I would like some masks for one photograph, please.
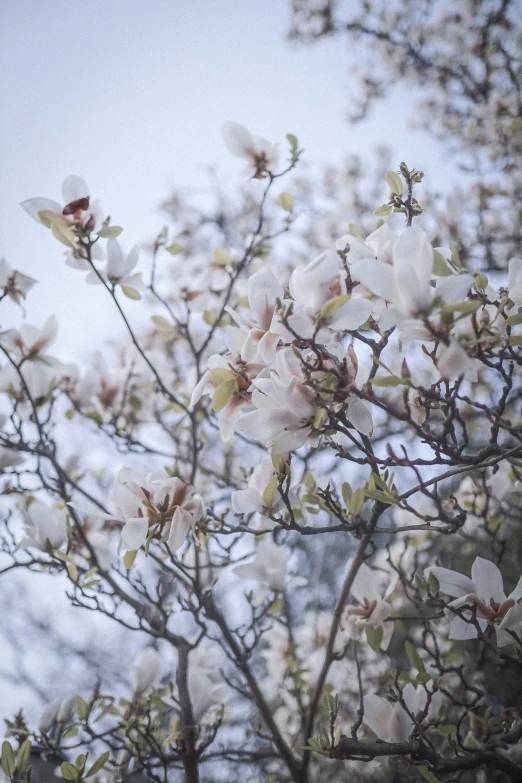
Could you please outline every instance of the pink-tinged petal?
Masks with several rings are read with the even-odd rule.
[[[268,365],[272,365],[275,360],[276,353],[278,345],[281,339],[279,335],[274,333],[275,332],[267,331],[260,340],[257,346],[258,353],[261,359]]]
[[[359,432],[364,435],[371,436],[373,429],[373,422],[370,410],[362,400],[357,400],[348,404],[346,415],[350,422],[355,428]]]
[[[238,395],[234,395],[230,401],[220,413],[219,418],[219,428],[222,441],[226,443],[231,439],[234,433],[236,422],[242,410],[248,403],[244,398]]]
[[[258,353],[257,344],[254,339],[254,330],[250,330],[244,342],[242,347],[240,356],[242,361],[249,363],[254,361]]]
[[[364,697],[364,714],[363,721],[374,734],[381,740],[388,741],[390,738],[392,717],[393,713],[393,706],[386,700],[373,694]]]
[[[513,600],[518,601],[521,597],[522,599],[522,574],[517,584],[514,589],[510,594],[508,597]]]
[[[229,121],[224,123],[221,128],[222,137],[229,152],[236,157],[248,158],[247,150],[252,150],[255,146],[254,138],[250,132],[243,126],[237,123]]]
[[[504,617],[498,627],[499,630],[503,630],[514,629],[518,625],[522,624],[522,604],[517,604],[509,609]]]
[[[475,585],[477,595],[489,604],[490,597],[501,604],[506,598],[503,588],[503,581],[501,572],[493,562],[480,557],[476,557],[471,570],[472,579]]]
[[[384,623],[390,615],[392,610],[390,604],[387,602],[382,600],[378,600],[369,620],[371,627],[376,628]]]
[[[249,513],[253,511],[262,512],[264,505],[262,497],[258,490],[257,490],[252,487],[245,488],[247,489],[233,492],[231,496],[232,506],[234,512],[240,514]]]
[[[172,552],[176,551],[182,546],[194,524],[192,515],[187,511],[181,507],[177,507],[174,513],[167,543]]]
[[[259,326],[265,331],[269,330],[277,299],[282,301],[284,294],[283,288],[272,273],[268,269],[264,269],[250,277],[248,281],[248,296],[250,307]]]
[[[129,551],[133,551],[137,550],[145,543],[148,532],[148,520],[143,517],[141,518],[128,519],[121,532],[121,544],[123,549]]]
[[[70,203],[89,196],[89,190],[84,179],[76,175],[69,175],[64,181],[62,185],[62,195],[65,205],[71,204]]]
[[[332,312],[331,316],[327,320],[328,325],[331,329],[340,330],[354,330],[359,328],[370,316],[372,312],[372,303],[368,300],[361,298],[356,299],[352,299],[348,301],[338,309]]]
[[[58,202],[44,198],[32,198],[34,199],[29,199],[21,203],[21,205],[30,216],[38,222],[42,222],[37,214],[42,211],[49,211],[61,214],[62,210],[62,206]]]
[[[352,586],[351,593],[361,605],[366,599],[369,601],[380,600],[380,594],[377,585],[376,577],[373,571],[364,563],[360,567],[355,578]],[[350,563],[346,565],[349,568]]]
[[[261,409],[246,413],[240,416],[236,422],[237,429],[242,432],[248,437],[262,442],[266,442],[274,438],[279,434],[283,432],[291,419],[291,414],[287,411],[272,409]]]
[[[428,580],[430,572],[434,574],[439,583],[441,591],[451,596],[459,597],[469,594],[473,594],[475,590],[474,582],[469,578],[460,573],[446,568],[434,566],[424,570],[424,577]]]
[[[455,379],[464,374],[473,367],[472,361],[466,352],[457,341],[452,340],[449,346],[442,345],[439,351],[437,359],[437,367],[441,377],[450,380]]]
[[[352,281],[361,283],[370,291],[374,294],[388,300],[392,298],[394,289],[393,272],[391,265],[375,259],[365,259],[354,263],[350,267],[350,272]]]

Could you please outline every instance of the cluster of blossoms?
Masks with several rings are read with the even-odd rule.
[[[130,665],[130,690],[69,688],[48,704],[34,733],[19,715],[7,728],[21,743],[15,757],[9,741],[1,763],[12,781],[26,762],[26,737],[62,753],[61,775],[77,782],[101,772],[112,780],[137,771],[166,781],[183,770],[187,783],[194,783],[206,763],[225,780],[231,758],[243,757],[268,779],[304,781],[341,779],[346,761],[362,776],[365,763],[385,757],[399,777],[406,768],[432,782],[449,771],[485,768],[517,774],[518,710],[507,697],[488,690],[484,661],[500,679],[520,662],[522,643],[522,580],[514,554],[519,518],[522,441],[519,405],[522,334],[522,259],[512,258],[502,280],[467,270],[456,249],[436,242],[414,195],[423,173],[404,164],[386,174],[388,198],[368,233],[358,225],[336,235],[317,257],[296,262],[287,246],[268,256],[267,244],[294,227],[294,200],[280,192],[268,217],[269,192],[281,176],[278,147],[230,122],[222,131],[229,150],[249,163],[246,173],[263,192],[244,227],[243,248],[198,247],[192,226],[170,238],[165,228],[154,243],[150,285],[134,272],[139,250],[124,253],[98,202],[91,202],[84,180],[72,176],[64,183],[62,204],[31,198],[23,207],[67,247],[66,263],[84,271],[124,316],[128,339],[110,359],[98,352],[81,370],[48,354],[58,329],[53,317],[40,329],[25,324],[0,331],[2,407],[0,469],[8,509],[2,546],[6,574],[22,566],[63,578],[73,604],[93,610],[149,637]],[[36,281],[1,263],[2,295],[19,304]],[[128,307],[152,307],[152,326],[134,329],[120,302],[120,290],[131,300]],[[72,764],[73,747],[90,748],[94,738],[108,749],[90,768],[82,752]],[[289,134],[290,170],[302,152]],[[180,271],[179,258],[193,260],[197,275]],[[162,277],[160,260],[169,256],[175,271]],[[459,655],[477,657],[473,667],[454,662]]]

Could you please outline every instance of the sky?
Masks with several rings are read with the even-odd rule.
[[[391,144],[399,161],[405,159],[423,170],[438,170],[443,152],[425,132],[408,130],[405,120],[412,102],[409,93],[396,90],[363,125],[351,126],[345,121],[352,61],[343,40],[325,41],[315,47],[288,43],[289,11],[285,0],[192,0],[186,3],[173,0],[82,0],[3,0],[0,16],[0,66],[4,76],[0,84],[0,216],[0,252],[12,266],[40,280],[29,296],[26,309],[29,322],[40,324],[54,312],[61,326],[58,347],[63,360],[78,359],[120,326],[102,289],[85,285],[82,274],[64,265],[61,247],[46,229],[31,220],[19,205],[22,200],[40,195],[60,200],[61,182],[71,173],[85,177],[93,197],[99,197],[113,222],[125,228],[120,240],[128,247],[156,236],[164,222],[157,206],[174,185],[204,185],[206,165],[216,163],[223,176],[238,175],[243,164],[226,153],[219,130],[225,120],[235,120],[273,141],[283,141],[288,132],[296,134],[310,163],[334,163],[351,153],[371,154],[372,147],[384,142]],[[17,325],[23,314],[10,304],[0,316],[1,329]]]

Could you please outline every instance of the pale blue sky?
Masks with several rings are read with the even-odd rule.
[[[362,125],[349,126],[345,120],[351,59],[343,41],[338,40],[311,47],[291,45],[285,39],[288,20],[287,0],[82,0],[3,0],[1,15],[0,60],[3,77],[0,87],[0,138],[2,153],[0,165],[0,251],[12,265],[38,278],[41,284],[29,296],[27,309],[29,318],[39,324],[49,313],[56,312],[61,326],[60,345],[71,359],[116,324],[102,290],[85,286],[82,274],[66,268],[61,259],[61,246],[19,208],[20,201],[36,195],[59,199],[62,180],[70,173],[82,174],[115,222],[125,227],[124,241],[128,245],[151,238],[163,225],[157,206],[172,184],[202,184],[204,165],[216,161],[223,173],[238,173],[242,164],[227,154],[219,132],[222,121],[233,119],[275,142],[291,132],[297,135],[311,163],[337,162],[350,152],[369,153],[377,143],[391,142],[398,160],[405,159],[418,167],[440,169],[441,151],[429,136],[406,128],[405,120],[410,114],[411,102],[407,93],[398,91]],[[16,313],[11,309],[2,316],[1,329],[14,324]]]

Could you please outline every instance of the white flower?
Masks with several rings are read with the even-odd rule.
[[[226,698],[228,687],[222,676],[220,669],[222,662],[221,650],[216,646],[199,646],[189,653],[189,668],[187,681],[194,719],[199,722],[211,708],[224,702]]]
[[[62,188],[63,205],[53,200],[45,198],[33,198],[22,202],[22,207],[37,221],[49,227],[50,222],[42,218],[41,212],[48,212],[63,218],[68,225],[80,226],[91,231],[98,230],[103,224],[103,212],[99,201],[90,202],[88,187],[83,179],[75,175],[71,175],[64,180]]]
[[[509,260],[509,268],[508,282],[509,298],[517,305],[522,305],[522,258],[514,257]]]
[[[272,483],[277,480],[271,458],[265,458],[254,470],[248,480],[248,485],[246,489],[233,492],[231,498],[234,511],[240,514],[248,513],[255,511],[264,516],[268,513],[274,514],[284,510],[285,504],[278,489],[273,492],[273,498],[265,498],[265,492]],[[294,486],[289,492],[289,499],[292,504],[297,501],[297,490]]]
[[[385,599],[394,591],[397,581],[397,575],[391,579],[383,596],[379,588],[378,574],[363,563],[360,567],[354,580],[350,593],[362,608],[346,607],[343,618],[343,625],[353,638],[359,638],[361,632],[367,624],[373,629],[381,627],[383,632],[381,644],[381,650],[387,650],[394,630],[394,622],[386,622],[391,613],[391,606]],[[347,570],[352,563],[348,562]]]
[[[76,698],[76,694],[71,694],[60,700],[56,700],[48,704],[43,711],[38,724],[39,731],[44,734],[48,733],[55,723],[64,724],[70,721],[74,714],[74,707]]]
[[[115,477],[111,497],[118,510],[115,514],[104,514],[95,509],[85,509],[71,503],[72,506],[93,517],[109,520],[120,520],[124,522],[121,534],[121,547],[127,551],[136,551],[144,544],[151,528],[157,525],[157,534],[169,547],[173,552],[180,548],[195,525],[205,515],[201,498],[193,492],[193,487],[178,477],[170,477],[164,470],[150,473],[145,470],[122,468]]]
[[[0,288],[4,289],[3,293],[11,298],[13,302],[20,303],[20,298],[24,299],[28,291],[36,284],[36,280],[10,267],[3,257],[0,261]]]
[[[269,450],[276,454],[291,451],[305,444],[311,432],[317,405],[314,392],[304,384],[304,378],[299,360],[290,347],[276,352],[275,368],[271,370],[270,377],[253,379],[252,384],[255,388],[251,400],[256,410],[242,414],[236,421],[236,428],[251,438],[261,439]]]
[[[408,712],[415,715],[417,710],[418,698],[414,687],[409,682],[403,689],[402,697],[407,707],[408,711],[398,701],[394,705],[385,699],[373,694],[364,697],[364,714],[363,721],[379,739],[388,742],[405,742],[409,737],[414,725],[413,721]]]
[[[255,178],[265,178],[267,171],[273,174],[278,162],[278,145],[271,143],[259,136],[254,136],[243,126],[234,122],[227,122],[222,125],[222,135],[228,150],[232,155],[245,159],[249,163],[243,172]]]
[[[20,544],[18,548],[34,548],[44,552],[48,551],[49,546],[54,550],[60,549],[67,541],[66,510],[50,507],[35,499],[24,512],[24,516],[28,535]]]
[[[439,582],[441,591],[456,598],[448,606],[455,609],[460,609],[465,606],[474,605],[476,612],[476,621],[483,632],[489,624],[494,624],[496,632],[497,646],[502,647],[514,642],[509,630],[519,630],[522,626],[522,604],[516,602],[522,598],[522,575],[509,597],[504,594],[502,573],[494,563],[478,556],[472,566],[470,578],[450,569],[434,566],[427,568],[424,573],[427,579],[432,572]],[[463,612],[465,620],[456,614],[451,621],[449,635],[449,639],[467,640],[477,638],[477,629],[472,621],[471,611],[467,610]]]
[[[328,330],[356,330],[369,318],[372,311],[372,303],[364,298],[351,298],[347,293],[338,255],[330,251],[326,251],[308,264],[296,267],[291,276],[289,283],[289,289],[295,303],[293,312],[287,322],[301,337],[310,338],[315,334],[319,317],[322,329],[316,335],[317,341],[328,341],[330,337]]]
[[[456,340],[451,340],[448,346],[441,344],[438,351],[437,358],[437,368],[442,378],[452,380],[464,375],[470,376],[468,380],[476,380],[476,366],[474,362]]]
[[[248,320],[229,307],[225,308],[243,331],[247,331],[247,337],[241,348],[241,360],[248,362],[254,362],[259,358],[268,365],[273,362],[278,344],[281,338],[278,329],[279,324],[275,316],[276,303],[278,299],[282,302],[284,293],[282,287],[269,269],[263,269],[250,277],[248,281],[248,299],[253,318]]]
[[[232,570],[240,577],[257,581],[264,587],[273,592],[280,592],[284,591],[287,581],[288,554],[285,548],[277,545],[266,538],[259,545],[254,559],[251,563],[238,565]],[[301,586],[308,581],[298,577],[294,577],[290,582],[293,586]]]
[[[139,298],[139,296],[145,289],[145,285],[139,276],[135,274],[130,274],[137,264],[139,255],[139,247],[135,246],[125,255],[118,240],[110,238],[107,242],[107,263],[105,269],[100,270],[98,275],[93,269],[86,277],[86,281],[91,284],[101,284],[100,276],[112,285],[120,285],[123,289],[128,290],[131,294],[131,298]]]
[[[148,646],[138,654],[129,671],[133,694],[140,695],[151,689],[155,689],[158,685],[163,675],[163,666],[160,657],[154,648]]]
[[[50,316],[41,329],[28,324],[24,324],[18,329],[12,329],[0,334],[0,343],[8,350],[17,351],[22,359],[33,358],[40,353],[55,341],[58,330],[58,326],[55,316]]]

